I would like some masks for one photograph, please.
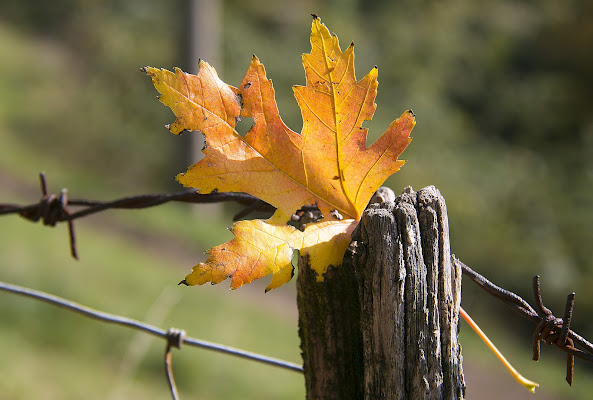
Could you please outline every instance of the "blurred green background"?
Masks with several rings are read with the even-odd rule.
[[[72,197],[106,200],[127,195],[179,190],[172,177],[190,165],[188,135],[174,137],[163,128],[174,116],[155,99],[156,91],[138,68],[147,65],[192,70],[200,57],[212,62],[223,80],[238,86],[253,53],[261,59],[274,83],[281,116],[297,132],[303,123],[290,86],[304,83],[300,54],[309,51],[310,13],[316,13],[341,40],[342,48],[354,40],[358,79],[377,64],[380,82],[375,119],[367,123],[371,142],[404,110],[412,108],[418,117],[411,146],[404,153],[407,165],[386,183],[398,193],[408,184],[417,189],[433,184],[447,199],[453,252],[466,263],[495,282],[531,300],[531,276],[541,274],[545,303],[557,314],[562,314],[567,293],[577,292],[573,329],[589,339],[593,338],[593,263],[590,259],[593,217],[593,6],[590,1],[364,1],[210,0],[219,11],[205,40],[217,44],[216,63],[201,55],[190,58],[191,1],[128,0],[95,2],[70,0],[16,2],[1,0],[0,13],[0,202],[30,203],[38,197],[36,173],[46,171],[53,192],[67,186]],[[70,260],[64,226],[52,231],[11,216],[0,221],[0,276],[2,280],[45,290],[101,309],[152,322],[163,327],[176,326],[197,337],[300,362],[293,284],[263,295],[264,282],[229,293],[226,285],[186,289],[174,286],[202,255],[202,251],[230,237],[224,228],[231,223],[231,206],[218,211],[198,206],[168,205],[147,211],[111,211],[78,222],[80,262]],[[7,294],[0,294],[0,399],[168,398],[161,365],[163,343]],[[297,374],[188,348],[174,354],[175,371],[182,398],[219,399],[303,399],[303,378]],[[564,358],[545,347],[540,364],[529,362],[532,327],[465,281],[463,305],[525,376],[541,382],[538,398],[587,398],[593,389],[593,368],[577,360],[574,389],[564,383]],[[464,326],[462,332],[469,398],[484,398],[518,387]],[[532,396],[519,387],[510,397]]]

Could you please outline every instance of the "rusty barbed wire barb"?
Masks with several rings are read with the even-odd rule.
[[[565,343],[569,347],[574,347],[574,341],[568,337],[568,331],[570,328],[574,306],[575,293],[573,292],[567,296],[567,300],[565,308],[565,312],[563,320],[564,322],[560,336],[559,341],[561,343]],[[566,379],[568,383],[572,386],[574,371],[574,355],[568,353],[567,358],[567,372]]]
[[[543,341],[549,344],[555,344],[557,347],[575,350],[573,340],[568,336],[570,329],[574,304],[575,293],[568,294],[565,310],[564,319],[555,318],[548,308],[543,305],[540,283],[540,276],[536,275],[533,279],[533,284],[534,296],[539,313],[542,320],[538,325],[533,336],[534,360],[538,362],[540,355],[540,342]],[[574,371],[574,359],[575,355],[571,352],[567,352],[566,377],[566,381],[572,386]]]
[[[49,193],[45,175],[42,171],[39,176],[42,196],[40,200],[37,204],[22,207],[14,205],[0,205],[0,215],[5,214],[17,213],[30,221],[35,222],[41,220],[44,225],[54,227],[58,222],[65,221],[68,223],[69,240],[72,258],[78,259],[78,254],[76,244],[75,228],[68,209],[68,194],[67,189],[62,189],[59,197]]]
[[[540,344],[543,340],[546,344],[553,344],[567,354],[567,366],[566,381],[572,386],[574,371],[574,356],[586,361],[593,362],[593,344],[588,341],[570,329],[574,305],[575,293],[568,294],[564,318],[556,318],[548,308],[544,306],[541,294],[540,278],[537,274],[533,280],[533,291],[536,309],[532,308],[524,299],[514,293],[497,286],[484,277],[474,271],[462,262],[453,256],[453,262],[460,266],[464,275],[468,276],[471,280],[487,292],[501,300],[508,306],[525,318],[535,323],[536,327],[533,337],[533,360],[538,361],[540,357]],[[574,344],[579,345],[582,349],[577,348]]]
[[[59,197],[49,193],[45,174],[41,172],[39,176],[42,196],[39,202],[23,206],[12,204],[0,204],[0,215],[17,214],[32,222],[37,222],[41,220],[44,225],[53,227],[62,222],[68,223],[70,249],[73,257],[78,259],[74,220],[110,209],[141,209],[160,205],[172,201],[190,203],[207,203],[234,202],[245,206],[246,208],[235,215],[234,220],[239,219],[255,211],[272,212],[276,209],[267,203],[247,193],[237,193],[215,192],[208,194],[199,194],[194,190],[185,190],[173,193],[155,194],[148,194],[125,197],[110,201],[100,201],[84,199],[68,199],[68,190],[62,189]],[[68,206],[85,207],[75,212],[71,212]]]

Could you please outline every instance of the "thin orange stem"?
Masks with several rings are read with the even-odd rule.
[[[503,364],[512,376],[523,386],[533,393],[535,393],[535,388],[540,386],[538,383],[531,381],[522,376],[506,359],[480,328],[466,312],[460,307],[460,314],[463,318],[492,351]]]

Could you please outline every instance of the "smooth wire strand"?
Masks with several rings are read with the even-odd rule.
[[[0,281],[0,290],[36,299],[83,315],[98,320],[109,323],[125,326],[142,331],[152,335],[167,339],[169,336],[168,331],[133,319],[100,311],[54,295],[21,286],[10,284]],[[298,372],[303,372],[303,367],[297,364],[251,352],[191,337],[183,337],[182,343],[188,345],[231,355]]]

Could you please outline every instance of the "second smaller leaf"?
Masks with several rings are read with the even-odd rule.
[[[285,223],[286,219],[281,213],[277,212],[269,220],[250,220],[237,222],[230,228],[235,236],[233,240],[208,250],[209,257],[206,262],[197,264],[182,282],[188,285],[201,285],[208,282],[219,283],[231,277],[231,288],[235,289],[247,283],[271,273],[273,275],[272,280],[266,291],[277,288],[290,280],[293,274],[292,258],[294,250],[300,250],[300,255],[308,255],[311,266],[317,273],[319,281],[323,279],[323,275],[330,265],[340,265],[349,242],[351,233],[356,225],[355,220],[327,221],[311,224],[301,231]]]

